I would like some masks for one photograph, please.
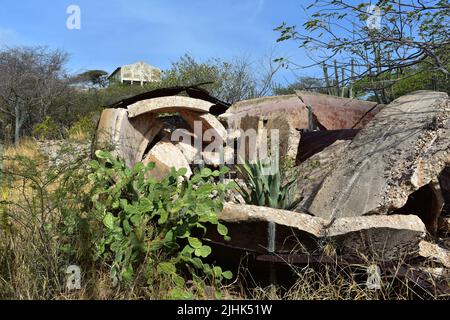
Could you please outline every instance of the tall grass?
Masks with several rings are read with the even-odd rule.
[[[91,244],[85,217],[90,205],[89,191],[90,187],[87,177],[87,168],[90,161],[88,151],[71,152],[71,144],[62,147],[61,161],[51,161],[33,140],[27,140],[17,147],[8,148],[5,152],[3,178],[0,189],[0,299],[164,299],[172,288],[172,283],[165,278],[157,275],[151,286],[147,285],[140,275],[144,270],[136,270],[137,275],[132,284],[126,287],[112,285],[109,266],[92,258]],[[373,262],[368,261],[367,265],[355,266],[343,266],[339,264],[315,264],[302,267],[290,266],[294,285],[264,288],[251,281],[252,274],[241,272],[235,281],[222,288],[225,299],[354,299],[358,300],[377,299],[448,298],[439,296],[434,292],[424,293],[420,287],[400,275],[395,268],[389,274],[383,275],[381,290],[369,290],[364,284],[364,269]],[[66,268],[73,264],[80,266],[82,274],[81,290],[68,291],[66,284],[67,280]],[[206,299],[212,298],[208,283],[205,279],[201,289],[197,286],[187,286],[195,298]]]

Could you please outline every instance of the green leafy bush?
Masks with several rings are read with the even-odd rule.
[[[211,253],[211,249],[207,244],[208,240],[204,238],[207,226],[216,225],[217,232],[227,239],[228,229],[218,221],[217,213],[222,210],[223,202],[227,190],[234,186],[211,182],[213,178],[227,172],[227,167],[218,172],[205,168],[189,179],[185,179],[186,169],[173,170],[161,181],[147,177],[147,173],[154,168],[154,164],[144,166],[141,162],[131,169],[127,168],[121,160],[116,159],[108,152],[96,151],[97,159],[90,164],[93,170],[89,177],[93,185],[93,208],[90,214],[92,220],[97,223],[98,229],[94,240],[96,256],[111,264],[111,276],[116,283],[129,283],[135,278],[137,269],[143,270],[144,276],[150,286],[157,276],[167,276],[175,285],[176,290],[171,293],[175,297],[185,297],[185,274],[193,275],[194,280],[201,276],[206,276],[211,279],[215,285],[220,285],[221,280],[233,277],[230,272],[203,262]]]
[[[59,126],[54,122],[53,118],[47,116],[42,122],[35,125],[33,129],[33,135],[37,138],[42,140],[47,139],[51,139],[56,138],[59,132]]]
[[[94,134],[96,129],[96,123],[91,119],[93,119],[93,115],[92,114],[87,116],[82,117],[77,121],[68,129],[67,130],[67,134],[69,138],[76,140],[86,140],[93,137]]]

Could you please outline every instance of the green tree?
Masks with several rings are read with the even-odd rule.
[[[323,66],[333,68],[335,60],[343,71],[343,77],[338,78],[337,67],[333,78],[340,79],[336,85],[343,86],[354,80],[365,79],[365,90],[372,92],[380,102],[389,103],[389,94],[385,91],[395,82],[403,79],[402,75],[413,66],[424,65],[429,72],[446,76],[450,74],[449,56],[443,49],[450,45],[450,31],[448,27],[450,11],[450,5],[447,0],[433,0],[427,1],[413,0],[406,2],[395,0],[376,1],[375,3],[363,2],[356,4],[352,1],[342,0],[316,0],[306,8],[309,19],[300,27],[284,23],[276,29],[280,34],[278,42],[290,40],[297,42],[300,48],[305,49],[309,57],[314,62],[310,66]],[[350,71],[354,67],[354,73]]]

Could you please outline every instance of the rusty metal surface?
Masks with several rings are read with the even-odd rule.
[[[289,114],[293,126],[300,129],[308,128],[308,112],[306,105],[311,106],[312,110],[322,125],[329,130],[347,129],[356,128],[354,129],[362,128],[382,109],[383,105],[372,102],[354,99],[349,99],[307,92],[300,92],[303,101],[296,95],[290,95],[260,98],[251,100],[242,101],[235,104],[226,112],[230,114],[228,120],[230,124],[234,123],[236,120],[245,116],[255,116],[270,117],[281,112]]]
[[[128,106],[140,101],[154,98],[178,95],[184,92],[190,97],[210,102],[214,105],[210,109],[210,113],[217,116],[227,111],[230,106],[227,102],[222,101],[210,95],[208,91],[198,86],[203,84],[197,84],[199,85],[187,86],[178,86],[162,88],[157,89],[144,93],[125,99],[119,101],[104,108],[127,108]]]

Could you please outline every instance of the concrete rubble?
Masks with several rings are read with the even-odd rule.
[[[421,212],[423,219],[430,231],[437,232],[437,219],[442,209],[443,201],[438,180],[440,174],[450,163],[450,108],[447,94],[435,92],[416,92],[396,100],[377,114],[367,126],[360,131],[348,146],[345,153],[340,157],[331,173],[326,177],[308,210],[311,214],[325,218],[335,218],[367,215],[372,214],[390,214],[406,205],[409,196],[422,187],[429,186],[430,205],[427,212]]]
[[[334,246],[340,254],[355,254],[362,255],[379,260],[391,260],[397,257],[415,256],[420,250],[419,245],[426,235],[426,229],[419,217],[412,215],[372,216],[341,218],[330,221],[319,217],[315,217],[302,213],[249,205],[240,205],[227,203],[218,218],[228,226],[233,243],[227,245],[240,247],[244,246],[263,253],[267,248],[267,226],[269,222],[275,223],[276,227],[275,244],[275,249],[277,253],[300,251],[307,248],[309,252],[316,252],[321,249],[320,246],[328,243]],[[242,232],[242,228],[254,231],[249,234]],[[299,242],[304,246],[302,248],[298,247]]]
[[[202,143],[196,145],[199,135],[220,137],[221,141],[237,141],[246,130],[254,130],[259,138],[264,131],[279,129],[280,157],[292,159],[297,173],[297,191],[303,198],[295,212],[241,204],[226,203],[219,218],[230,229],[231,243],[211,234],[211,239],[220,245],[246,251],[267,254],[269,233],[268,224],[276,226],[274,237],[275,252],[283,254],[320,252],[326,246],[332,246],[338,254],[369,257],[376,260],[395,260],[409,256],[429,259],[445,267],[449,267],[449,250],[425,241],[427,233],[435,237],[449,234],[450,188],[450,108],[448,94],[431,91],[420,91],[399,98],[387,106],[365,101],[335,97],[307,92],[298,92],[293,95],[262,98],[239,102],[229,107],[196,88],[184,88],[189,96],[178,96],[180,88],[161,89],[122,101],[104,110],[98,125],[97,144],[110,146],[114,154],[124,159],[126,165],[130,167],[139,162],[154,162],[157,167],[149,174],[159,180],[172,168],[188,168],[187,176],[191,176],[200,153],[204,165],[216,167],[223,163],[235,163],[235,146],[226,146],[222,155],[218,157]],[[201,132],[195,129],[197,123],[201,123]],[[246,148],[246,156],[252,152]]]
[[[210,136],[216,136],[225,142],[227,138],[227,132],[225,128],[215,116],[209,113],[210,109],[215,106],[213,102],[182,96],[164,96],[136,101],[122,108],[108,108],[103,111],[98,125],[96,143],[112,150],[113,154],[124,159],[126,165],[131,167],[140,162],[156,162],[156,168],[149,174],[160,180],[173,167],[178,169],[184,167],[188,169],[187,177],[192,174],[190,166],[194,164],[197,149],[194,140],[196,121],[199,125],[200,134],[205,134],[207,130],[212,129]],[[216,166],[220,165],[220,159],[213,158],[208,150],[200,150],[200,159],[210,165]],[[191,141],[176,141],[172,139],[172,133],[177,129],[184,129]],[[176,115],[178,123],[174,125],[168,122],[169,117],[163,117],[168,114]],[[230,150],[225,150],[226,157],[230,158]]]

